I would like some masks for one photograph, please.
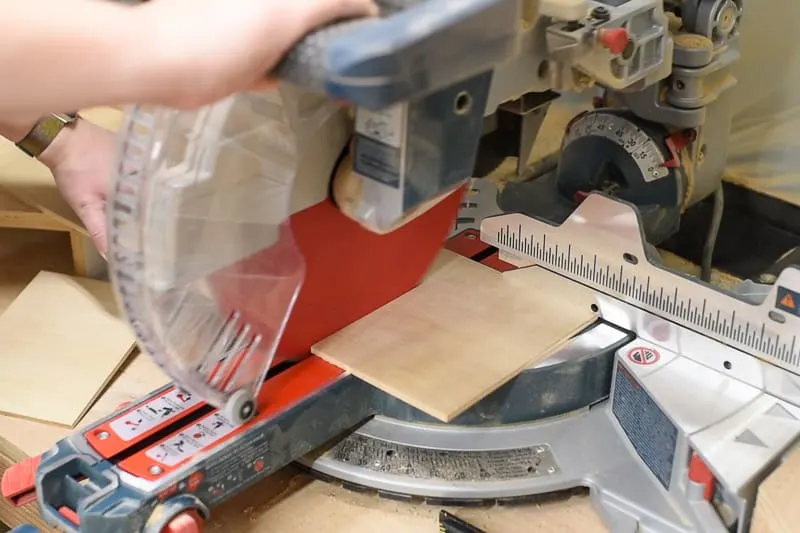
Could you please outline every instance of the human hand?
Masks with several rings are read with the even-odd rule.
[[[195,108],[215,102],[232,94],[266,88],[272,82],[265,77],[295,43],[314,29],[336,20],[377,15],[378,11],[372,0],[288,0],[281,2],[273,0],[156,0],[140,6],[146,19],[147,34],[155,36],[152,42],[157,49],[152,53],[164,58],[165,73],[155,103],[177,108]]]
[[[106,200],[113,170],[116,145],[116,134],[86,120],[78,120],[73,128],[64,129],[41,155],[40,160],[51,170],[58,188],[64,198],[81,220],[101,255],[106,256]]]

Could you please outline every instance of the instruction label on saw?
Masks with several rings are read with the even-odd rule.
[[[188,410],[201,402],[190,394],[173,388],[173,390],[142,405],[111,422],[109,428],[124,441],[129,441]]]
[[[669,491],[678,430],[655,402],[622,364],[618,361],[614,387],[612,411],[628,439],[643,462],[665,488]]]
[[[173,466],[191,457],[202,449],[234,431],[237,427],[216,411],[183,431],[158,445],[147,450],[146,456],[167,466]]]
[[[356,134],[354,142],[353,168],[359,174],[394,188],[399,188],[401,179],[402,165],[402,150],[404,135],[405,105],[399,104],[384,110],[374,111],[359,109],[356,114]]]

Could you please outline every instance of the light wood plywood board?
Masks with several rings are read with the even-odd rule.
[[[776,470],[769,475],[764,483],[759,487],[751,529],[751,533],[789,533],[797,531],[800,520],[800,510],[796,503],[796,496],[800,490],[800,450],[794,450],[789,456]]]
[[[313,353],[343,368],[376,387],[443,421],[450,421],[525,369],[549,356],[571,337],[592,322],[597,315],[590,309],[595,299],[589,290],[538,267],[531,267],[502,274],[485,266],[450,252],[444,252],[438,258],[426,279],[416,288],[312,347]]]
[[[0,386],[0,412],[72,427],[78,423],[135,347],[135,338],[131,329],[119,316],[110,285],[105,282],[45,271],[38,274],[0,316]]]

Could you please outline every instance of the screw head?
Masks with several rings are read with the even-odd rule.
[[[606,7],[598,6],[592,10],[590,14],[591,18],[595,19],[601,22],[605,22],[610,20],[611,16],[610,12]]]
[[[162,468],[156,465],[154,465],[149,468],[149,473],[152,475],[158,475],[162,473],[163,472]]]
[[[248,420],[252,415],[254,411],[255,407],[254,403],[252,401],[248,401],[242,405],[240,412],[240,417],[241,415],[242,420]]]
[[[105,431],[100,431],[97,436],[99,440],[107,440],[110,436],[110,434],[109,433]]]

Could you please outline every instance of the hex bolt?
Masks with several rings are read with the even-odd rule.
[[[610,20],[611,16],[610,12],[606,7],[598,6],[591,11],[590,16],[594,19],[601,22],[606,22]]]

